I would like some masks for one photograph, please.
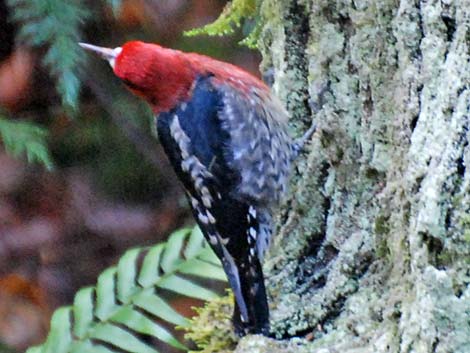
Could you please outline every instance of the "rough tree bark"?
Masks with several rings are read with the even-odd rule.
[[[264,59],[263,70],[274,69],[274,87],[291,112],[293,129],[299,132],[308,127],[312,118],[318,122],[318,131],[310,144],[308,153],[298,163],[291,189],[291,194],[278,219],[278,233],[265,265],[267,282],[272,304],[272,327],[279,340],[254,336],[243,338],[235,352],[358,352],[470,352],[470,169],[466,168],[470,160],[469,132],[470,120],[470,1],[466,0],[335,0],[263,0],[260,10],[265,22],[260,43]]]

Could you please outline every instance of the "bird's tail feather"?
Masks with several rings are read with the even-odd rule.
[[[269,332],[269,310],[267,300],[262,269],[258,258],[254,257],[246,260],[245,265],[237,264],[224,245],[220,242],[221,249],[224,254],[222,263],[235,298],[235,305],[233,317],[233,322],[236,333],[241,336],[248,334],[262,334],[267,335]],[[250,266],[246,266],[249,262]]]
[[[248,334],[262,334],[267,335],[269,331],[269,312],[263,274],[259,256],[264,252],[265,244],[261,252],[259,248],[261,243],[268,243],[269,231],[270,221],[269,217],[260,216],[265,213],[236,200],[228,198],[224,198],[219,202],[224,202],[223,207],[212,207],[210,211],[201,208],[202,202],[198,203],[199,207],[194,207],[193,211],[198,222],[209,243],[221,261],[235,298],[235,305],[233,321],[236,332],[241,336]],[[212,212],[214,218],[217,222],[208,222],[208,212]]]
[[[246,307],[247,313],[247,320],[242,313],[242,307],[237,299],[235,302],[235,306],[233,320],[234,327],[237,334],[241,336],[248,334],[258,334],[269,335],[269,309],[267,301],[263,275],[260,263],[256,257],[251,268],[240,269],[239,274],[239,279],[241,286],[241,296],[243,299],[243,303]]]

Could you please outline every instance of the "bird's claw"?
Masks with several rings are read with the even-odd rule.
[[[297,158],[300,153],[304,148],[306,143],[310,140],[312,136],[315,132],[317,127],[317,125],[315,121],[313,121],[311,126],[310,127],[304,134],[304,135],[296,140],[295,141],[293,145],[293,160]]]

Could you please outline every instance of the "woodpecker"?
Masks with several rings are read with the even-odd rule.
[[[80,43],[83,48],[96,53],[109,62],[115,74],[130,91],[146,100],[155,114],[158,135],[162,145],[178,177],[183,185],[195,218],[209,244],[220,259],[235,297],[233,324],[237,334],[269,334],[269,311],[261,263],[271,237],[271,221],[273,209],[286,191],[291,163],[315,130],[314,125],[296,142],[291,139],[287,130],[288,115],[278,100],[263,82],[236,66],[194,53],[186,53],[139,41],[132,41],[113,49]]]

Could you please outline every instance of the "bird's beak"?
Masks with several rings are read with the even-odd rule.
[[[95,53],[104,59],[108,61],[112,68],[114,68],[115,61],[117,56],[119,55],[122,50],[122,48],[118,47],[113,49],[104,47],[101,47],[85,43],[77,43],[84,49]]]

